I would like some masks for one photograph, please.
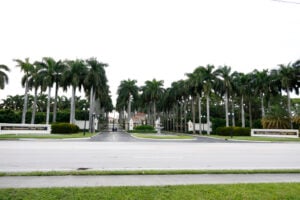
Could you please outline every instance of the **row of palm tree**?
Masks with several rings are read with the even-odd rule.
[[[136,111],[142,111],[147,107],[147,112],[151,119],[150,123],[154,125],[154,121],[157,117],[157,107],[159,107],[160,116],[165,116],[165,118],[171,120],[175,123],[177,117],[182,125],[176,127],[183,127],[181,118],[186,117],[187,109],[191,108],[192,120],[194,125],[193,132],[195,133],[196,112],[195,107],[196,102],[198,102],[198,119],[200,124],[204,113],[209,128],[210,124],[210,114],[211,98],[218,99],[219,103],[224,105],[226,126],[229,126],[229,117],[232,121],[230,125],[235,126],[235,108],[240,107],[241,123],[245,128],[245,107],[249,108],[248,115],[250,123],[250,127],[252,127],[252,106],[259,97],[260,101],[261,119],[265,118],[266,115],[265,108],[271,109],[271,99],[283,95],[282,91],[287,94],[287,98],[286,102],[288,114],[289,127],[292,128],[292,118],[290,94],[292,91],[299,95],[300,73],[300,61],[286,65],[279,65],[279,68],[271,70],[254,71],[247,74],[232,71],[231,67],[227,66],[223,66],[216,68],[212,65],[200,66],[190,73],[186,73],[187,79],[173,82],[170,88],[163,89],[163,81],[157,81],[155,78],[151,81],[146,81],[144,86],[139,87],[136,85],[137,81],[128,79],[121,82],[118,89],[117,110],[121,113],[127,110],[129,120],[131,111],[130,104],[130,96],[133,97],[132,102]],[[206,106],[202,105],[205,98],[206,100]],[[206,107],[206,111],[203,112],[202,107]],[[210,134],[210,130],[206,131]],[[184,122],[186,125],[186,118]],[[201,128],[199,132],[201,135]]]
[[[31,123],[34,123],[37,104],[38,90],[42,92],[48,91],[47,105],[46,124],[50,123],[49,122],[51,98],[51,91],[54,85],[55,93],[53,111],[53,122],[56,122],[58,91],[61,87],[66,92],[70,86],[71,87],[72,93],[70,109],[70,123],[75,123],[75,110],[76,90],[81,91],[83,88],[87,97],[89,97],[89,104],[90,108],[89,110],[90,120],[93,114],[96,110],[95,103],[96,105],[96,100],[103,103],[108,103],[112,104],[110,98],[105,69],[108,65],[99,61],[95,58],[91,58],[86,60],[80,59],[73,60],[57,61],[50,57],[45,57],[40,61],[30,62],[28,57],[25,60],[15,59],[16,66],[19,67],[24,74],[21,81],[22,85],[25,89],[23,109],[22,114],[22,123],[25,123],[25,119],[28,103],[28,95],[30,90],[34,90],[34,101],[32,109],[32,116]],[[1,83],[4,82],[1,86],[8,82],[7,74],[0,70]],[[7,67],[2,64],[0,69],[3,69],[9,71]],[[112,105],[105,105],[111,110],[112,110]]]
[[[9,95],[4,99],[2,99],[2,103],[0,105],[0,109],[3,109],[10,110],[18,112],[22,112],[24,101],[24,95],[17,95],[11,96],[13,95]],[[66,97],[68,96],[63,95],[59,95],[57,98],[57,111],[66,111],[70,109],[71,98]],[[36,111],[39,112],[46,112],[47,108],[47,102],[48,96],[45,94],[40,94],[37,96],[36,103]],[[88,103],[86,99],[81,99],[81,96],[76,96],[76,107],[78,110],[82,110]],[[28,97],[28,105],[29,109],[27,110],[33,111],[34,99],[34,95],[29,94]],[[51,104],[50,108],[54,111],[54,97],[51,97]]]

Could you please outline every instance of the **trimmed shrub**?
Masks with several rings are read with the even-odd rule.
[[[56,133],[65,133],[63,134],[78,133],[79,131],[79,127],[77,125],[66,123],[54,123],[56,124],[52,124],[51,127],[52,131],[51,132],[55,134]]]
[[[134,127],[134,130],[148,130],[152,131],[155,130],[153,126],[149,125],[142,125]]]
[[[250,136],[251,134],[251,130],[250,128],[234,127],[219,127],[216,129],[216,133],[217,135],[226,136]]]
[[[226,124],[226,120],[222,118],[213,118],[211,119],[212,125],[211,123],[212,128],[212,132],[215,133],[216,133],[216,129],[219,127],[224,127]],[[203,121],[202,123],[204,123]],[[206,124],[206,121],[205,122]]]
[[[134,127],[134,130],[130,131],[132,133],[154,133],[158,132],[154,129],[154,127],[150,125],[142,125]]]

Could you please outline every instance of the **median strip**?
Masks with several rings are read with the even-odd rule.
[[[85,170],[79,170],[82,168],[78,168],[78,170],[70,171],[43,171],[21,172],[0,172],[0,176],[67,176],[71,175],[75,176],[88,175],[141,175],[164,175],[187,174],[269,174],[290,173],[300,173],[300,169],[266,169],[244,170],[187,170],[131,170],[111,170],[113,171],[107,170],[90,170],[85,168]]]

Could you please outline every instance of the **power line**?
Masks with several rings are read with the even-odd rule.
[[[271,0],[274,1],[282,3],[296,4],[300,5],[300,2],[293,1],[281,0]]]

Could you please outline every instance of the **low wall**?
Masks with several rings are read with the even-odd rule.
[[[293,129],[251,129],[251,136],[256,136],[273,137],[281,137],[294,138],[298,138],[299,136],[299,130]]]
[[[51,134],[51,125],[41,124],[18,124],[4,123],[0,123],[0,134]]]

